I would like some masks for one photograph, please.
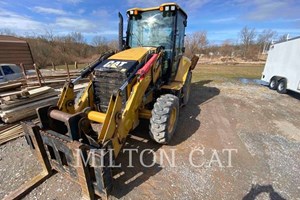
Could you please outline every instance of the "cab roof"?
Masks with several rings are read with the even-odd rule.
[[[163,6],[163,7],[166,6],[176,6],[177,10],[183,11],[182,12],[186,17],[187,19],[187,15],[186,13],[178,4],[174,3],[165,3],[161,4],[162,5],[156,7],[142,8],[135,8],[137,7],[129,9],[126,11],[128,12],[132,10],[143,11],[141,12],[155,10],[159,10],[159,8]]]

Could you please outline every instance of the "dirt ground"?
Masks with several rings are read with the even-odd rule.
[[[134,155],[133,168],[129,168],[126,153],[120,155],[117,162],[122,164],[121,168],[114,169],[115,178],[111,199],[250,199],[300,199],[300,124],[299,120],[300,114],[299,96],[294,94],[280,95],[264,86],[236,81],[218,81],[204,80],[198,81],[194,79],[190,101],[186,107],[182,108],[176,133],[170,145],[158,145],[151,141],[148,135],[147,122],[145,122],[132,134],[136,135],[129,138],[126,148],[139,148],[139,153]],[[0,146],[0,199],[37,173],[40,168],[25,141],[23,137]],[[23,199],[56,199],[73,200],[80,199],[80,187],[74,183],[58,174],[56,174],[35,189]],[[144,154],[143,160],[148,164],[155,160],[155,165],[147,169],[141,166],[138,157],[143,149],[152,149],[155,153]],[[167,162],[161,163],[159,159],[163,150],[169,157],[175,150],[175,167]],[[231,148],[231,161],[228,153]],[[204,165],[197,167],[193,165]]]

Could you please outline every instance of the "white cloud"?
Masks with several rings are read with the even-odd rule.
[[[230,0],[230,5],[234,5],[235,7],[239,9],[244,8],[245,10],[243,14],[241,15],[247,19],[261,21],[265,20],[269,20],[283,18],[287,19],[291,18],[295,18],[299,16],[300,5],[298,1],[290,0],[284,0],[286,1],[278,0],[251,0],[253,1],[245,0],[232,0],[231,2]]]
[[[256,7],[254,12],[250,12],[247,16],[249,19],[256,20],[273,19],[271,18],[275,15],[274,14],[281,10],[282,12],[282,8],[286,7],[287,5],[287,3],[283,1],[262,1],[260,2],[256,2]]]
[[[233,17],[229,17],[227,18],[222,18],[209,20],[209,23],[223,23],[230,22],[235,20],[237,19]]]
[[[6,29],[8,29],[14,32],[23,32],[21,33],[28,32],[38,32],[44,30],[44,24],[40,22],[34,20],[28,17],[20,15],[16,13],[12,12],[2,9],[0,9],[0,20],[1,28]]]
[[[71,33],[71,31],[86,32],[93,32],[96,27],[97,29],[97,26],[93,23],[90,21],[83,19],[65,18],[57,18],[55,23],[53,27],[58,26],[64,29],[68,29]]]
[[[51,8],[37,6],[35,7],[34,7],[33,11],[40,13],[50,14],[61,15],[65,15],[67,14],[64,10]]]
[[[103,18],[107,18],[110,17],[112,13],[115,14],[109,10],[105,9],[95,9],[97,10],[93,10],[92,13],[95,17],[96,16]]]

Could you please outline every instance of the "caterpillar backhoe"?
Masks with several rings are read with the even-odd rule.
[[[150,119],[149,135],[155,142],[162,144],[168,144],[174,135],[178,121],[179,108],[187,104],[189,99],[192,72],[199,58],[195,56],[191,60],[184,56],[184,44],[185,28],[187,24],[187,15],[176,3],[167,3],[153,8],[135,8],[127,10],[128,22],[126,36],[123,38],[123,17],[119,12],[119,51],[105,53],[98,59],[82,70],[81,75],[77,78],[66,82],[56,106],[45,106],[37,109],[39,124],[28,122],[22,122],[26,140],[37,157],[43,168],[43,172],[16,191],[10,194],[7,199],[19,199],[55,172],[63,173],[81,185],[83,199],[107,198],[113,184],[113,179],[110,167],[117,157],[129,133],[139,125],[140,119]],[[90,77],[89,83],[79,100],[75,101],[74,85],[83,77]],[[89,159],[92,152],[94,159]]]

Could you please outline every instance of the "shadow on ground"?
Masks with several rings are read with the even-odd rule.
[[[143,120],[137,128],[131,134],[128,138],[126,144],[123,149],[123,151],[118,157],[117,164],[121,164],[121,167],[113,169],[114,180],[114,188],[112,191],[111,195],[117,198],[121,198],[137,187],[162,170],[162,167],[158,164],[153,162],[154,158],[154,153],[158,151],[162,146],[152,141],[148,133],[149,129],[149,120]],[[180,112],[180,116],[178,126],[175,134],[170,144],[172,146],[178,145],[186,140],[194,134],[199,129],[200,125],[199,115],[201,111],[200,106],[219,94],[220,90],[214,87],[204,86],[212,81],[208,80],[206,81],[201,81],[193,83],[192,82],[190,100],[187,106],[183,107]],[[132,152],[132,163],[129,162],[130,155],[127,149],[137,149],[139,152]],[[144,167],[140,160],[140,156],[145,165],[154,165],[150,167]],[[133,167],[128,167],[132,164]]]
[[[292,91],[288,91],[287,94],[292,97],[296,99],[300,100],[300,93],[299,93]]]
[[[178,126],[175,134],[170,144],[170,145],[174,146],[179,144],[183,142],[193,135],[200,127],[201,122],[199,121],[201,110],[200,106],[210,101],[214,97],[218,95],[219,95],[220,91],[218,88],[214,87],[209,87],[205,85],[209,83],[213,80],[203,80],[205,81],[201,81],[192,83],[191,87],[191,91],[189,103],[184,107],[182,108],[180,112],[180,116]]]
[[[265,193],[269,194],[269,199],[272,200],[285,200],[280,194],[275,191],[272,185],[252,185],[252,186],[248,194],[243,197],[243,200],[253,200],[257,199],[257,198],[260,194]]]

